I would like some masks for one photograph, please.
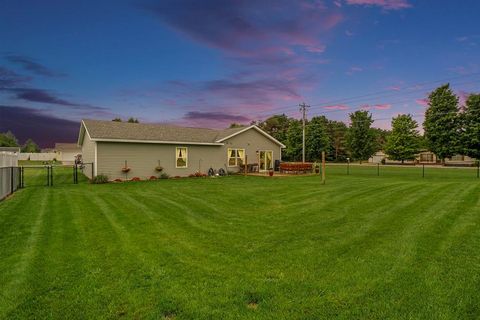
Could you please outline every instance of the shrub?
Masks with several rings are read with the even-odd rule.
[[[129,181],[140,181],[142,180],[138,177],[134,177]]]
[[[115,182],[123,182],[123,180],[118,178],[113,181]]]
[[[102,174],[95,176],[91,181],[92,184],[103,184],[108,183],[108,177],[105,175],[100,175]]]
[[[167,173],[163,172],[164,173],[160,174],[159,178],[162,179],[168,179],[169,177],[169,175]]]
[[[176,179],[182,178],[181,177],[177,175],[178,176],[174,176],[175,180]]]
[[[155,180],[158,178],[155,176],[150,176],[149,180]]]

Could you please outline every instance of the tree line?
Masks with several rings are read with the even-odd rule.
[[[419,134],[419,125],[411,114],[401,114],[393,118],[391,124],[391,130],[384,130],[372,127],[374,120],[371,113],[366,110],[360,110],[349,114],[350,123],[348,126],[343,122],[328,119],[324,116],[316,116],[307,121],[306,128],[306,161],[319,161],[324,150],[329,161],[344,161],[348,158],[358,161],[368,160],[374,153],[383,149],[390,159],[400,161],[413,160],[418,153],[423,150],[429,150],[436,154],[442,161],[457,154],[466,155],[480,160],[480,94],[470,94],[464,106],[459,106],[459,99],[450,88],[449,83],[439,87],[430,93],[428,99],[428,105],[423,123],[424,135]],[[252,122],[286,145],[281,157],[286,161],[300,161],[302,152],[302,121],[282,114],[272,116],[265,120]],[[240,125],[232,123],[232,127]]]
[[[31,139],[27,139],[23,145],[20,145],[17,139],[14,134],[10,131],[8,131],[4,133],[0,133],[0,147],[19,147],[21,148],[21,152],[30,153],[35,153],[40,152],[40,147]]]

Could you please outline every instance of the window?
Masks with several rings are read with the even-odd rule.
[[[434,162],[433,155],[434,154],[428,153],[422,153],[424,154],[420,154],[420,161],[423,162]]]
[[[245,154],[245,149],[237,149],[229,148],[227,152],[228,152],[228,165],[229,167],[233,167],[240,166],[244,164]]]
[[[188,162],[188,157],[187,159],[188,151],[186,147],[177,147],[176,150],[176,168],[187,168]]]

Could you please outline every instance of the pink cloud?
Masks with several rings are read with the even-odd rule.
[[[429,103],[428,99],[424,98],[422,99],[416,99],[415,102],[419,105],[424,107],[428,107]]]
[[[363,68],[357,66],[353,66],[345,73],[348,75],[353,75],[355,73],[362,72],[363,70]]]
[[[342,8],[342,3],[339,1],[334,1],[334,5],[340,8],[341,6]]]
[[[323,108],[327,110],[345,110],[349,109],[349,107],[345,105],[333,105],[329,106],[324,106]]]
[[[412,6],[407,0],[346,0],[346,3],[350,5],[356,5],[373,6],[377,6],[381,7],[386,10],[397,10],[409,8]]]
[[[390,86],[386,88],[389,90],[396,91],[400,91],[401,89],[401,87],[399,86]]]
[[[376,110],[387,110],[392,108],[391,104],[378,104],[380,105],[375,105],[372,107]]]

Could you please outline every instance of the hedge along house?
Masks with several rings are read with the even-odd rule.
[[[171,176],[186,176],[198,172],[207,173],[210,167],[216,170],[222,169],[230,171],[238,171],[247,158],[247,163],[258,163],[260,171],[266,171],[274,167],[275,160],[281,160],[281,149],[286,146],[256,126],[220,130],[174,126],[170,125],[130,123],[93,120],[82,120],[78,140],[78,144],[82,150],[83,163],[93,163],[93,170],[85,170],[86,177],[102,174],[107,176],[110,180],[137,177],[143,179],[160,175],[156,170],[157,165],[163,167],[163,172]],[[126,166],[131,169],[127,174],[121,170]]]

